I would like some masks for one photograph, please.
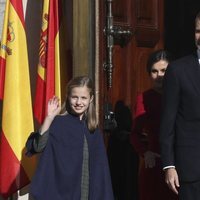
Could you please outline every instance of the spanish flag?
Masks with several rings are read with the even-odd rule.
[[[34,104],[34,115],[37,120],[41,125],[47,112],[47,104],[49,99],[54,95],[55,95],[61,98],[61,94],[60,65],[60,36],[59,32],[61,15],[61,6],[59,0],[44,0],[43,9],[42,22],[41,33],[40,44],[39,55],[38,72],[36,88]]]
[[[25,144],[29,135],[33,130],[33,120],[31,96],[30,88],[29,67],[27,52],[26,36],[24,26],[24,18],[22,0],[7,0],[4,18],[4,23],[1,43],[0,56],[0,96],[3,102],[2,115],[2,129],[0,135],[0,194],[6,198],[14,193],[19,189],[23,187],[29,183],[35,168],[35,158],[27,158],[24,153]]]

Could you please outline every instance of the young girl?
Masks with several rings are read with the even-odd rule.
[[[54,97],[48,101],[48,112],[43,124],[39,132],[28,138],[27,145],[28,152],[42,152],[38,166],[38,167],[31,183],[30,192],[35,200],[112,200],[113,196],[111,183],[107,159],[106,153],[102,136],[98,128],[94,105],[94,98],[92,82],[89,78],[84,76],[85,77],[76,77],[70,81],[67,88],[66,103],[66,111],[63,115],[59,115],[61,108],[58,97]]]

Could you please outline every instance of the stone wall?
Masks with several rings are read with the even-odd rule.
[[[4,16],[5,6],[6,0],[0,0],[0,39],[2,34],[2,29]]]

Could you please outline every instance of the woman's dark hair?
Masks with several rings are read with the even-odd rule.
[[[146,68],[148,73],[150,74],[152,69],[152,66],[156,63],[161,60],[167,61],[169,63],[171,61],[171,57],[169,53],[170,52],[168,52],[165,50],[159,49],[161,50],[158,50],[150,54],[150,55],[147,62],[147,66]]]
[[[199,11],[196,16],[195,18],[195,22],[196,24],[198,20],[199,22],[200,18],[200,11]]]

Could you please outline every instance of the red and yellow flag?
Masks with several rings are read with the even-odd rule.
[[[29,183],[35,168],[35,162],[34,158],[27,158],[24,153],[25,144],[29,135],[33,130],[33,123],[32,108],[30,87],[29,68],[27,52],[26,36],[24,26],[24,18],[22,0],[7,0],[6,5],[0,53],[0,89],[1,99],[3,100],[2,123],[2,128],[0,136],[0,194],[6,198],[10,195],[16,192],[16,191]],[[32,164],[29,163],[33,160]]]
[[[34,105],[34,115],[39,123],[41,124],[43,121],[47,111],[47,103],[50,98],[55,95],[61,98],[60,74],[60,49],[59,38],[60,16],[61,12],[60,11],[60,0],[44,0],[41,31],[40,46],[39,56],[38,73]]]

